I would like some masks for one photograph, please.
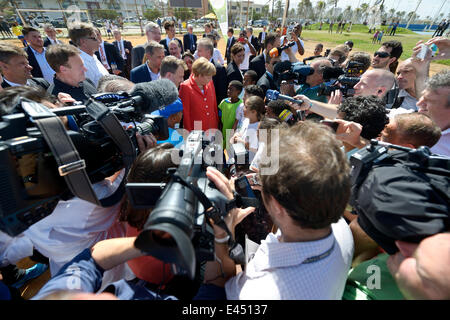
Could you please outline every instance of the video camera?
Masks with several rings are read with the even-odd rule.
[[[224,196],[206,176],[206,170],[207,166],[213,166],[222,171],[223,150],[220,143],[203,139],[202,131],[192,131],[187,138],[183,147],[180,152],[182,156],[179,167],[175,170],[170,170],[172,176],[170,181],[164,186],[159,186],[160,190],[164,188],[161,195],[156,203],[148,200],[148,194],[158,186],[142,183],[126,184],[127,192],[132,206],[138,208],[152,208],[152,212],[135,242],[136,247],[147,254],[166,262],[171,263],[178,267],[177,274],[185,274],[194,279],[196,267],[196,261],[206,261],[214,259],[214,231],[208,219],[213,219],[214,223],[225,230],[229,236],[230,257],[238,263],[244,263],[245,258],[242,247],[235,242],[223,218],[232,208],[240,207],[257,206],[257,201],[235,193],[235,198],[230,201]]]
[[[278,89],[279,89],[282,81],[284,80],[288,81],[293,80],[294,84],[302,84],[306,83],[306,77],[314,73],[314,69],[309,66],[304,64],[301,62],[292,63],[289,61],[282,61],[274,64],[274,81]]]
[[[160,83],[137,85],[130,95],[125,93],[96,95],[90,98],[87,104],[61,108],[50,109],[39,103],[23,98],[19,98],[15,109],[23,112],[3,116],[0,125],[0,174],[3,182],[0,188],[0,229],[12,236],[16,236],[41,219],[52,213],[60,199],[67,200],[74,196],[98,205],[106,207],[114,205],[121,199],[125,189],[123,184],[109,197],[99,200],[90,184],[100,181],[125,167],[127,171],[137,154],[136,133],[144,134],[153,133],[162,137],[168,136],[167,120],[161,117],[145,115],[157,108],[172,103],[178,95],[175,85],[168,79]],[[59,117],[69,115],[77,119],[79,131],[66,130]],[[125,130],[119,120],[136,124],[132,129]]]
[[[353,88],[359,81],[361,76],[364,71],[362,63],[355,61],[350,61],[347,66],[344,70],[338,68],[333,67],[324,69],[324,80],[333,82],[329,84],[324,83],[319,86],[318,92],[318,96],[330,96],[332,92],[336,90],[340,90],[344,97],[348,97],[353,96],[355,92]]]
[[[350,160],[352,191],[349,203],[358,215],[358,222],[362,229],[389,254],[393,254],[399,250],[395,244],[396,240],[418,243],[424,238],[437,233],[447,231],[450,226],[449,212],[450,208],[450,158],[432,154],[427,146],[416,149],[412,149],[375,140],[371,140],[371,144],[352,155]]]

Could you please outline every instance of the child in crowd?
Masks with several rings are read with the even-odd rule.
[[[257,81],[258,81],[258,77],[257,73],[253,70],[249,70],[245,72],[243,78],[243,83],[244,87],[247,87],[249,85],[256,85]]]
[[[382,30],[380,32],[379,30],[378,36],[378,40],[377,41],[380,45],[384,32]]]
[[[268,159],[267,151],[265,149],[266,145],[270,144],[270,140],[272,136],[271,131],[273,129],[280,128],[284,128],[288,125],[282,123],[282,120],[277,117],[270,117],[269,118],[267,114],[259,123],[257,135],[258,139],[258,149],[256,154],[250,166],[250,170],[257,172],[259,171],[260,162],[263,161],[264,164]]]
[[[235,122],[233,126],[233,130],[239,130],[242,126],[244,120],[244,116],[243,112],[244,104],[247,98],[251,96],[258,96],[264,99],[264,93],[262,89],[259,86],[255,85],[249,85],[244,87],[244,90],[243,103],[241,103],[236,110],[236,113],[235,118],[236,118]]]
[[[12,31],[22,43],[25,48],[28,45],[26,39],[25,41],[24,36],[22,32],[23,27],[16,22],[14,22],[12,29]]]
[[[261,97],[253,96],[245,100],[244,105],[243,113],[245,118],[242,126],[233,136],[230,140],[230,144],[240,143],[244,144],[249,153],[249,162],[251,163],[258,149],[258,142],[257,131],[259,122],[265,113],[265,106],[264,101]]]
[[[239,96],[243,88],[243,84],[238,80],[234,80],[229,83],[227,93],[228,98],[223,99],[218,107],[219,111],[219,115],[222,123],[222,134],[223,136],[224,148],[226,147],[227,135],[226,136],[227,130],[232,129],[235,122],[236,114],[236,110],[242,102]]]
[[[373,44],[376,43],[377,39],[378,39],[378,35],[380,31],[378,30],[374,33],[372,41]]]

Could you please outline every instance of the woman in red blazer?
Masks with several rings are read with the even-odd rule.
[[[219,129],[219,118],[215,90],[212,79],[216,72],[215,66],[206,59],[202,57],[193,62],[192,73],[187,80],[180,84],[179,96],[183,104],[183,126],[187,131],[198,130]],[[194,128],[194,122],[201,122],[201,127],[198,123]]]

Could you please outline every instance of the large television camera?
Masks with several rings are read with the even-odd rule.
[[[178,97],[177,88],[170,80],[160,80],[147,84],[137,84],[131,94],[124,93],[97,95],[90,98],[87,104],[61,108],[50,109],[39,103],[22,98],[18,99],[15,107],[16,113],[3,116],[0,125],[0,174],[2,181],[0,188],[0,230],[12,236],[19,234],[33,224],[51,213],[60,199],[66,200],[76,196],[84,200],[106,207],[116,204],[125,193],[124,183],[110,197],[98,199],[91,184],[110,176],[123,168],[128,169],[137,155],[136,133],[144,134],[153,133],[162,137],[168,136],[167,121],[161,117],[146,115],[158,108],[171,103]],[[60,118],[62,116],[70,116],[77,119],[78,131],[66,130]],[[124,129],[120,121],[135,124],[131,129]]]
[[[364,71],[362,63],[355,61],[350,61],[347,65],[347,67],[343,70],[339,68],[330,68],[324,71],[324,80],[332,83],[327,83],[329,84],[324,83],[319,86],[318,93],[319,96],[330,96],[332,92],[336,90],[340,90],[344,97],[348,97],[353,96],[355,92],[353,88],[359,81],[361,76]]]
[[[371,144],[352,155],[350,160],[352,169],[351,174],[352,189],[350,204],[358,217],[358,222],[362,229],[389,254],[393,254],[398,251],[394,241],[399,240],[416,243],[429,236],[441,232],[449,231],[450,223],[450,158],[432,154],[427,146],[416,149],[412,149],[375,140],[371,140]]]
[[[306,83],[306,78],[314,73],[314,69],[309,66],[304,64],[301,62],[292,63],[289,61],[282,61],[274,64],[274,81],[279,91],[282,80],[289,81],[293,81],[294,84],[302,84]]]
[[[185,274],[194,279],[197,261],[203,261],[214,260],[214,231],[208,219],[213,219],[214,223],[224,229],[229,234],[230,257],[239,263],[243,263],[245,258],[242,247],[235,242],[223,218],[231,209],[236,207],[257,206],[257,200],[235,194],[235,199],[230,201],[224,196],[206,176],[206,170],[207,166],[213,166],[222,171],[223,152],[221,144],[204,138],[202,131],[192,131],[187,138],[181,150],[181,161],[177,170],[171,170],[171,180],[165,185],[158,186],[154,184],[140,183],[127,183],[127,193],[132,206],[136,208],[152,208],[151,213],[142,231],[138,236],[135,242],[136,247],[147,254],[177,266],[176,274]],[[156,203],[147,196],[157,188],[161,194]]]

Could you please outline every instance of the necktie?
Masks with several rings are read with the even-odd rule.
[[[101,61],[105,68],[108,70],[110,69],[106,59],[106,57],[103,50],[103,48],[100,44],[100,51]]]
[[[190,37],[191,47],[190,45],[191,52],[194,52],[195,51],[194,44],[193,36],[191,33]]]
[[[121,55],[125,60],[126,58],[124,47],[122,39],[120,42],[120,51]]]

